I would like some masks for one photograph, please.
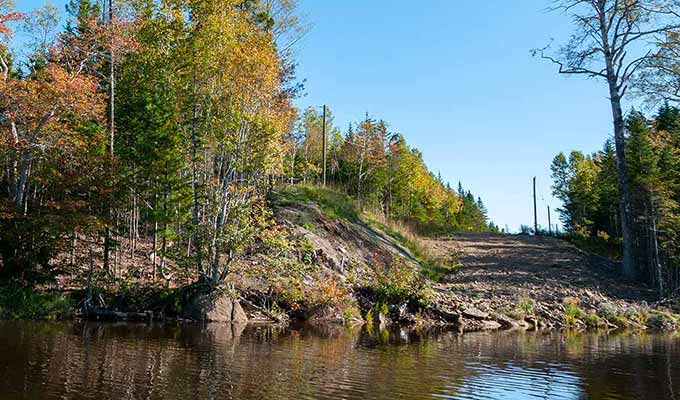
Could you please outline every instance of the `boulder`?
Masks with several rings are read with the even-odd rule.
[[[502,328],[502,325],[496,321],[486,320],[488,321],[482,321],[482,323],[481,330],[486,331],[494,330],[498,330]]]
[[[469,306],[464,308],[463,307],[462,314],[463,316],[471,319],[481,320],[485,320],[489,319],[489,314],[473,307]]]
[[[503,328],[512,330],[513,329],[528,329],[530,324],[522,320],[516,320],[507,316],[503,314],[493,314],[493,319],[500,323]]]
[[[248,318],[237,299],[234,299],[228,295],[215,292],[215,293],[200,294],[194,297],[185,310],[185,317],[194,320],[202,322],[241,323],[248,322]]]
[[[231,322],[240,324],[248,322],[248,317],[241,306],[239,301],[237,300],[233,300],[232,307],[232,313]]]

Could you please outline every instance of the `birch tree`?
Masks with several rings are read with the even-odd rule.
[[[550,9],[571,16],[575,31],[565,44],[555,51],[548,47],[532,51],[557,65],[561,74],[581,75],[606,81],[613,122],[618,178],[622,195],[620,203],[623,244],[623,274],[629,278],[637,278],[638,270],[634,260],[635,255],[631,188],[626,163],[626,138],[624,114],[622,110],[622,103],[635,81],[660,51],[656,43],[663,40],[666,35],[676,31],[680,26],[678,18],[680,7],[676,1],[648,0],[556,0]]]

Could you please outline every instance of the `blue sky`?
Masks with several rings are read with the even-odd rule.
[[[556,152],[578,149],[590,152],[599,149],[611,131],[611,119],[604,84],[598,81],[558,75],[554,66],[530,55],[530,49],[545,46],[552,37],[563,42],[570,34],[569,18],[544,11],[550,0],[455,0],[425,0],[418,2],[402,0],[300,0],[304,19],[312,25],[310,32],[296,47],[300,78],[306,79],[306,96],[296,101],[299,107],[327,104],[333,111],[338,126],[345,130],[349,123],[360,120],[366,112],[389,123],[391,130],[403,133],[411,144],[421,149],[428,166],[455,186],[460,179],[464,186],[483,198],[494,221],[501,226],[508,225],[513,229],[533,222],[531,183],[533,175],[538,177],[539,203],[539,222],[547,225],[546,206],[559,207],[559,202],[550,195],[549,165]],[[17,8],[25,12],[45,0],[17,0]],[[63,10],[64,0],[53,0]]]
[[[341,1],[302,0],[303,9],[313,28],[299,46],[300,76],[306,78],[307,96],[299,101],[300,105],[329,104],[340,127],[345,128],[349,122],[359,120],[365,112],[389,122],[392,130],[404,133],[410,143],[421,149],[429,167],[455,186],[460,179],[464,186],[483,198],[495,223],[516,229],[522,224],[533,224],[532,177],[537,175],[539,195],[539,221],[547,220],[547,205],[556,208],[561,204],[551,196],[549,166],[556,152],[577,149],[592,151],[599,149],[612,130],[605,85],[597,81],[558,75],[555,66],[530,56],[530,49],[545,46],[551,38],[565,40],[570,34],[569,18],[544,11],[550,0],[485,0],[430,0],[417,2],[401,0]]]

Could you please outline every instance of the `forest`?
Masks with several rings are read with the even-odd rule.
[[[632,211],[634,217],[635,259],[639,279],[652,283],[661,295],[669,295],[680,286],[680,271],[677,236],[680,228],[679,189],[680,179],[680,110],[665,103],[652,118],[647,118],[642,112],[631,111],[626,118],[627,136],[627,166],[634,201]],[[562,222],[575,240],[586,239],[585,244],[606,255],[621,258],[621,232],[619,204],[620,194],[616,179],[616,157],[611,140],[607,140],[600,151],[590,154],[574,151],[567,156],[563,152],[556,156],[551,166],[554,193],[565,204],[560,211]]]
[[[498,231],[495,225],[489,223],[483,202],[459,183],[455,189],[428,169],[420,152],[406,143],[405,135],[390,131],[387,122],[367,116],[342,131],[334,125],[332,111],[318,108],[297,109],[292,102],[304,95],[303,81],[296,76],[295,44],[307,29],[297,16],[297,4],[292,0],[141,0],[117,1],[71,0],[67,6],[68,18],[64,27],[55,7],[49,3],[26,14],[13,11],[10,0],[0,1],[0,282],[25,288],[56,283],[66,272],[80,276],[80,286],[90,285],[92,275],[118,279],[121,264],[137,263],[157,281],[169,280],[168,266],[173,265],[173,273],[215,289],[225,283],[233,263],[263,240],[273,225],[267,197],[277,186],[326,185],[351,196],[362,208],[407,225],[422,235],[437,235],[460,231]],[[20,32],[25,38],[20,49],[11,49],[11,37]]]
[[[651,0],[626,2],[577,0],[555,2],[552,10],[566,14],[572,18],[574,30],[571,39],[556,50],[549,46],[532,52],[559,67],[559,73],[582,76],[605,83],[611,111],[613,134],[605,143],[601,151],[588,155],[578,151],[556,155],[551,167],[554,195],[562,201],[561,219],[573,240],[586,248],[617,258],[622,262],[621,276],[629,280],[653,285],[659,298],[674,298],[680,286],[678,256],[678,172],[678,108],[672,105],[679,100],[680,32],[680,9],[678,3]],[[659,108],[650,119],[630,105],[638,104],[647,109]]]

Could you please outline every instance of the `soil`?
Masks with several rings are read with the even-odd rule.
[[[576,298],[585,312],[595,311],[604,304],[610,304],[622,309],[650,302],[654,299],[654,291],[644,285],[628,283],[620,278],[620,264],[604,258],[584,253],[566,241],[554,238],[517,235],[503,235],[480,233],[464,233],[446,239],[428,240],[427,245],[433,253],[441,257],[458,257],[463,265],[444,279],[445,283],[436,286],[438,300],[449,305],[463,315],[463,323],[474,329],[476,320],[500,320],[485,315],[517,313],[518,304],[528,299],[535,304],[535,315],[551,326],[560,326],[563,318],[563,302],[565,298]],[[465,307],[472,309],[466,313]]]

